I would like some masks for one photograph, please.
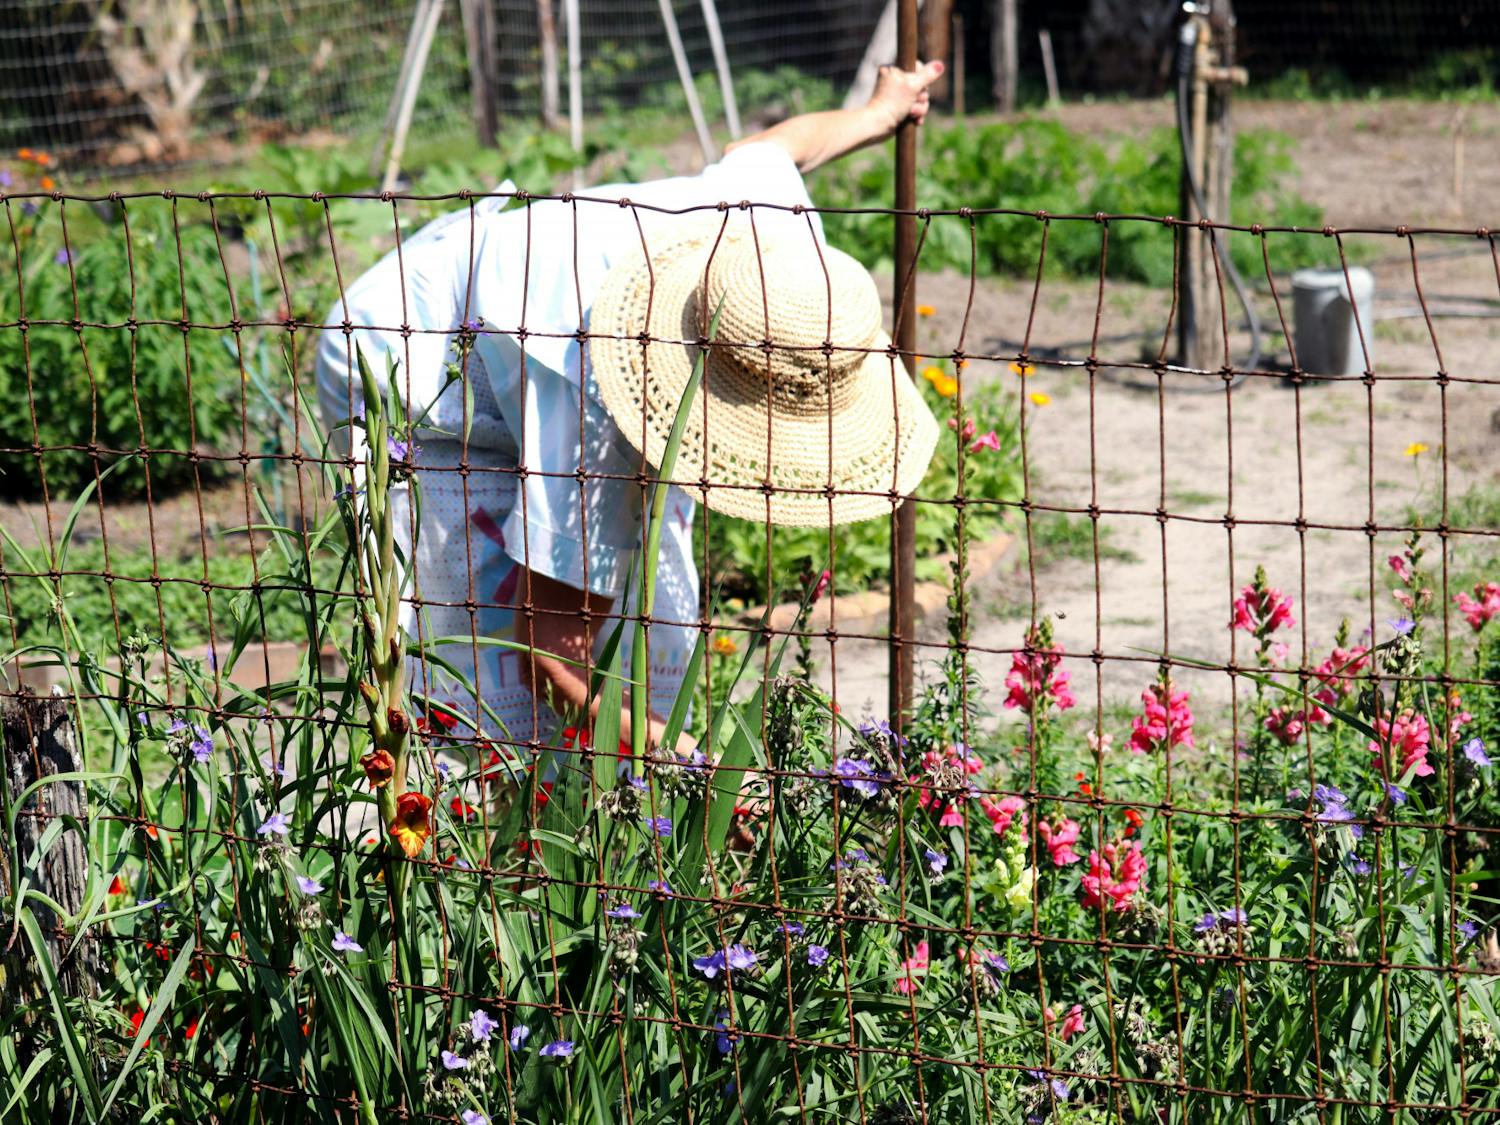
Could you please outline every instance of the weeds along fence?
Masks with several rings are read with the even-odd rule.
[[[521,1121],[1408,1121],[1492,1119],[1500,1109],[1493,749],[1500,744],[1500,617],[1487,335],[1443,313],[1500,291],[1500,255],[1488,230],[1215,227],[1144,216],[918,211],[918,250],[1003,236],[1033,249],[1026,277],[916,275],[919,355],[894,349],[870,313],[875,296],[830,248],[894,215],[732,202],[668,211],[621,199],[515,196],[34,195],[5,198],[4,395],[5,794],[3,1116],[10,1120]],[[926,616],[911,635],[886,635],[881,560],[921,411],[935,415],[936,452],[912,495]],[[1113,275],[1110,254],[1123,242],[1176,263],[1195,240],[1221,359],[1193,368],[1174,360],[1182,296]],[[1281,262],[1314,242],[1347,302],[1324,323],[1353,353],[1314,371]],[[466,264],[449,321],[425,320],[415,261],[440,235]],[[595,304],[601,258],[656,253],[645,285]],[[920,683],[910,714],[885,711],[887,652],[913,649]],[[360,259],[392,243],[400,281],[377,294],[395,314],[372,322]],[[1266,322],[1254,347],[1223,276],[1238,260]],[[1092,276],[1060,273],[1059,247],[1095,246]],[[853,384],[873,406],[857,427],[832,428]],[[622,422],[619,442],[591,440],[605,407]],[[1381,319],[1361,280],[1361,260],[1381,279]],[[557,718],[526,689],[551,684]]]

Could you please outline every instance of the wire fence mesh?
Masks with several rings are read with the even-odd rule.
[[[38,858],[8,849],[6,875],[34,967],[8,962],[23,1033],[11,1072],[57,1076],[95,1120],[114,1105],[174,1102],[203,1119],[658,1120],[811,1119],[1424,1120],[1499,1113],[1490,852],[1497,825],[1488,754],[1500,732],[1489,420],[1499,401],[1485,336],[1447,331],[1431,289],[1500,290],[1500,254],[1489,229],[1295,229],[977,208],[918,212],[919,247],[999,226],[1035,253],[1027,280],[950,279],[946,307],[924,306],[920,354],[901,355],[823,229],[895,213],[706,199],[660,204],[582,195],[24,194],[3,199],[11,274],[0,338],[21,376],[0,446],[8,479],[32,498],[5,517],[6,698],[28,680],[62,686],[88,781],[89,892],[71,911],[16,899]],[[840,585],[847,552],[886,549],[875,524],[834,525],[835,512],[888,513],[909,493],[919,512],[919,556],[952,580],[916,636],[886,636],[868,597]],[[1204,240],[1223,363],[1189,369],[1173,355],[1179,295],[1112,279],[1110,247],[1126,239],[1176,263],[1187,240]],[[1327,248],[1347,304],[1348,370],[1305,370],[1279,251],[1314,238]],[[1254,364],[1221,265],[1230,253],[1258,262],[1285,349]],[[926,678],[912,715],[886,715],[873,653],[910,645]],[[354,279],[341,236],[353,214],[389,232],[382,300]],[[1385,246],[1385,297],[1415,307],[1415,335],[1384,340],[1356,273]],[[42,950],[63,963],[92,948],[102,967],[82,996],[59,1000]],[[419,313],[434,247],[461,266],[444,320]],[[763,567],[768,610],[736,608],[716,595],[715,575]],[[1060,237],[1096,239],[1094,278],[1066,283],[1048,253]],[[921,484],[897,488],[929,410],[938,450]],[[531,688],[568,683],[568,661],[586,692],[552,717]],[[979,537],[1012,541],[1012,565],[971,575]],[[605,270],[639,251],[654,264],[630,291],[608,287]],[[594,441],[600,403],[619,424],[624,446]],[[11,817],[52,828],[45,792]],[[21,707],[21,758],[40,745]]]

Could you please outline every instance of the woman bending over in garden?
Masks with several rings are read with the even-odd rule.
[[[420,484],[417,529],[405,623],[416,638],[495,638],[519,641],[527,650],[459,641],[437,650],[472,686],[426,662],[413,670],[413,690],[516,745],[540,744],[589,704],[589,667],[618,614],[632,614],[650,467],[658,464],[713,313],[721,317],[681,445],[658,556],[655,605],[647,658],[652,742],[658,742],[696,640],[701,612],[693,542],[694,508],[787,525],[826,526],[882,516],[923,477],[937,437],[934,419],[890,353],[875,282],[854,259],[826,245],[801,173],[890,136],[902,121],[922,122],[939,61],[911,72],[886,68],[867,107],[797,116],[730,146],[723,159],[696,176],[590,187],[573,198],[519,204],[493,197],[432,222],[353,283],[330,311],[317,356],[320,407],[337,450],[360,440],[358,351],[383,383],[390,371],[411,417],[422,419],[397,455],[411,461]]]

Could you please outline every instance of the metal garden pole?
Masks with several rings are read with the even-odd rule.
[[[915,511],[912,500],[903,500],[892,515],[889,711],[892,723],[903,726],[913,700],[914,579]],[[912,377],[916,345],[915,280],[913,273],[916,251],[915,181],[917,147],[917,128],[909,119],[897,127],[895,207],[899,213],[895,219],[894,288],[896,343],[905,363],[905,377]],[[897,29],[897,66],[912,71],[917,66],[918,0],[898,0]]]

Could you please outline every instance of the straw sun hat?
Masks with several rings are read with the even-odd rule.
[[[651,249],[610,268],[593,302],[589,326],[589,354],[600,399],[632,445],[658,466],[714,310],[722,305],[720,323],[706,362],[702,389],[691,406],[673,477],[679,481],[708,481],[700,497],[716,513],[786,525],[823,526],[869,519],[891,513],[891,492],[910,494],[924,475],[937,440],[938,425],[903,367],[888,354],[881,302],[869,272],[847,254],[814,243],[810,237],[754,240],[747,229],[697,223]]]

